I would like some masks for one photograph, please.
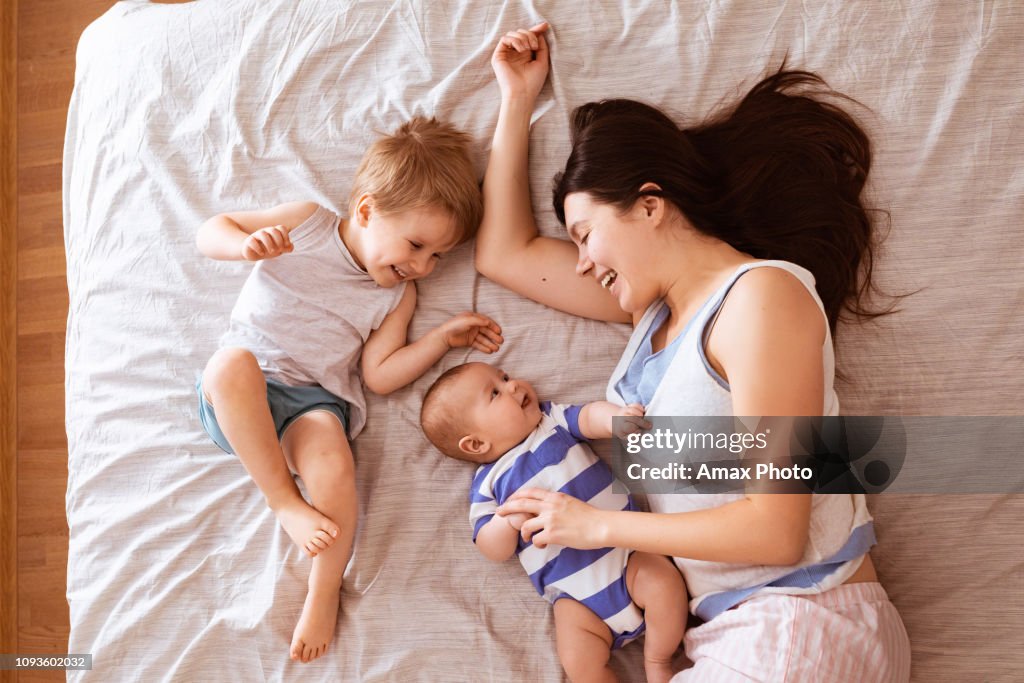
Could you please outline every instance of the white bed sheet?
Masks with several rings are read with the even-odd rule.
[[[291,546],[238,461],[210,444],[198,423],[193,383],[223,329],[247,266],[206,261],[193,246],[200,221],[219,211],[307,198],[341,210],[357,160],[373,136],[418,113],[446,118],[476,136],[481,174],[497,112],[497,91],[487,60],[499,33],[547,18],[552,24],[552,73],[533,118],[530,173],[536,212],[544,233],[560,234],[550,206],[550,182],[569,152],[568,114],[575,105],[609,95],[645,99],[692,121],[740,93],[787,53],[790,65],[813,69],[872,110],[861,114],[876,146],[870,197],[891,215],[891,231],[876,272],[889,291],[921,290],[883,322],[840,330],[838,361],[855,382],[839,386],[844,412],[852,414],[1020,414],[1024,383],[1021,219],[1024,211],[1021,7],[1013,2],[824,4],[605,2],[587,4],[544,2],[353,3],[226,0],[178,5],[120,2],[87,29],[81,40],[65,150],[65,219],[70,305],[67,346],[68,514],[71,535],[67,584],[72,626],[69,651],[94,654],[94,670],[69,675],[76,680],[561,680],[548,609],[514,562],[492,566],[473,550],[466,515],[470,467],[444,459],[421,438],[416,421],[421,393],[442,370],[479,354],[452,352],[420,382],[387,398],[371,397],[369,425],[356,444],[361,523],[343,592],[343,611],[332,652],[308,666],[287,661],[287,646],[302,603],[309,563]],[[882,497],[873,500],[881,542],[874,557],[914,641],[915,681],[958,680],[985,671],[989,680],[1010,680],[1024,665],[1024,656],[1005,647],[1024,633],[1019,532],[1013,531],[1024,507],[1020,497]],[[578,401],[598,398],[628,334],[624,327],[579,320],[519,298],[473,273],[470,247],[462,247],[424,283],[412,333],[418,336],[450,314],[473,307],[500,320],[508,342],[495,361],[535,382],[543,397]],[[642,680],[639,644],[615,655],[615,665],[626,680]]]

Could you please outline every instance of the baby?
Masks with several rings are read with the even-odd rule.
[[[201,252],[214,259],[256,261],[231,314],[231,324],[197,385],[200,418],[209,436],[225,451],[237,454],[291,540],[313,559],[305,603],[290,645],[291,658],[306,662],[325,654],[335,630],[343,572],[349,560],[358,515],[353,458],[349,443],[364,426],[366,407],[362,384],[382,395],[411,383],[453,347],[472,347],[490,354],[502,344],[499,327],[486,316],[470,313],[458,315],[411,344],[406,333],[416,305],[415,280],[429,275],[443,254],[473,236],[481,219],[481,199],[467,135],[433,119],[415,118],[370,147],[356,172],[346,218],[309,201],[284,204],[267,210],[230,212],[204,222],[196,239]],[[313,505],[303,500],[291,473],[302,477]]]
[[[539,402],[532,386],[484,363],[468,363],[448,370],[428,390],[421,408],[421,424],[428,439],[446,455],[480,465],[472,483],[470,515],[475,545],[489,560],[504,561],[516,553],[537,591],[553,605],[558,655],[568,677],[573,681],[616,680],[607,665],[611,652],[646,631],[644,655],[648,681],[666,681],[672,676],[671,659],[682,638],[686,621],[686,596],[682,577],[667,558],[641,552],[609,548],[578,550],[551,545],[542,548],[519,537],[526,515],[496,516],[495,509],[521,488],[534,486],[568,494],[605,510],[634,510],[630,497],[613,489],[614,475],[583,440],[612,437],[612,417],[623,416],[642,423],[643,406],[631,405],[624,408],[601,400],[576,407]]]

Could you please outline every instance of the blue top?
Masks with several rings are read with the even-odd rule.
[[[653,352],[652,337],[667,320],[670,314],[670,308],[663,303],[637,349],[623,376],[616,385],[616,390],[627,404],[635,403],[647,406],[653,398],[655,392],[679,348],[693,319],[687,324],[687,328],[665,347],[657,352]]]

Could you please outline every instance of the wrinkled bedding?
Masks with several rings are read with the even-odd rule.
[[[867,107],[856,111],[876,144],[869,200],[886,212],[889,234],[875,268],[880,286],[892,293],[914,292],[889,318],[839,329],[838,364],[851,381],[837,385],[845,414],[1020,415],[1024,383],[1024,239],[1022,52],[1024,13],[1018,3],[754,3],[556,2],[272,2],[229,0],[178,5],[120,2],[89,27],[80,40],[66,139],[64,193],[70,309],[67,344],[67,389],[70,652],[94,654],[94,670],[68,674],[76,680],[435,680],[561,681],[549,611],[514,561],[493,566],[474,550],[466,517],[472,467],[440,457],[418,432],[419,398],[440,371],[480,354],[454,351],[417,383],[386,398],[370,397],[368,427],[356,442],[360,519],[336,640],[329,654],[308,666],[289,662],[286,649],[301,607],[309,565],[280,529],[240,463],[211,444],[198,421],[193,383],[220,336],[248,266],[207,260],[193,246],[197,227],[212,213],[307,198],[339,211],[346,205],[349,178],[369,141],[416,113],[444,117],[476,136],[478,169],[483,173],[499,101],[488,58],[501,32],[550,20],[552,72],[533,117],[530,175],[535,210],[544,233],[560,234],[550,203],[550,180],[569,152],[568,115],[574,106],[609,95],[644,99],[692,123],[782,61],[813,70]],[[916,681],[1013,680],[1024,667],[1019,644],[1024,625],[1021,495],[923,496],[881,494],[872,499],[880,544],[873,553],[882,579],[910,632]],[[421,283],[413,337],[461,310],[478,309],[501,322],[507,342],[494,361],[534,382],[542,396],[561,401],[596,400],[629,334],[626,327],[580,320],[525,300],[475,274],[470,244],[444,259],[434,275]],[[614,654],[623,680],[642,680],[640,644]]]

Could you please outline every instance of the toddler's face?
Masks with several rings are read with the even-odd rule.
[[[404,281],[417,279],[430,275],[441,255],[454,247],[457,239],[452,218],[446,211],[433,207],[421,207],[394,214],[382,214],[373,210],[361,218],[363,222],[358,257],[367,272],[380,287],[391,288]]]
[[[472,363],[470,368],[459,377],[451,395],[458,409],[464,412],[466,423],[472,431],[472,436],[487,442],[491,448],[479,458],[479,462],[492,462],[526,438],[537,427],[542,417],[535,391],[528,382],[512,378],[502,370],[483,363]]]

